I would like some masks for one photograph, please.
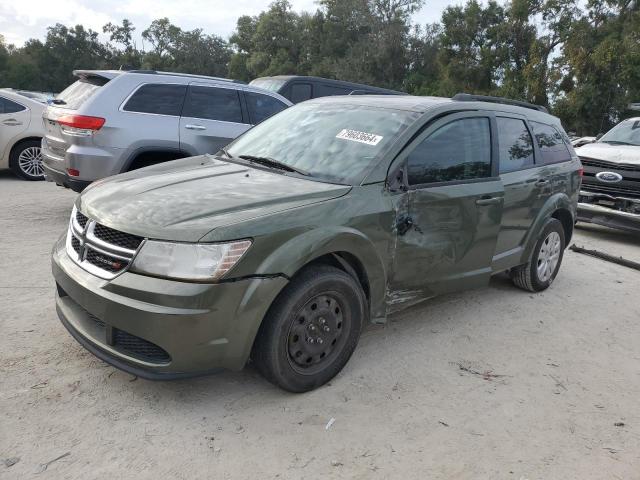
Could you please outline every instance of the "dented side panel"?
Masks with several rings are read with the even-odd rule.
[[[442,293],[487,285],[491,272],[491,262],[495,249],[497,236],[501,222],[503,189],[502,182],[496,178],[485,181],[416,189],[406,193],[407,211],[412,220],[412,226],[404,235],[398,234],[390,288],[387,293],[387,301],[392,311],[405,304],[413,304]],[[494,203],[486,204],[480,200],[496,199]]]

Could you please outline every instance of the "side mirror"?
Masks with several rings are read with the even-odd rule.
[[[596,136],[596,140],[600,140],[600,138],[602,138],[604,134],[602,132],[600,133]]]

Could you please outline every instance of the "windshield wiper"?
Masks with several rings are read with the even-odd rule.
[[[239,158],[243,159],[259,164],[291,172],[294,172],[304,176],[308,176],[311,175],[307,172],[279,161],[270,157],[265,157],[249,155],[239,155]]]

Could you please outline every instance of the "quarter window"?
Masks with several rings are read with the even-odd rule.
[[[408,157],[408,171],[409,183],[413,185],[488,177],[491,175],[491,151],[490,126],[488,118],[465,118],[453,121],[441,127],[420,143],[411,153]]]
[[[16,113],[25,110],[27,108],[17,103],[3,97],[0,97],[0,114],[4,113],[5,114]]]
[[[147,84],[139,88],[128,101],[122,110],[134,112],[179,116],[181,111],[186,89],[186,85],[152,84]]]
[[[245,96],[250,117],[253,124],[257,124],[269,117],[285,109],[287,105],[273,97],[266,95],[249,92],[245,92]]]
[[[294,83],[291,88],[291,101],[294,103],[299,103],[306,100],[312,98],[312,88],[311,84],[305,83]]]
[[[538,145],[541,152],[543,164],[548,164],[571,160],[571,155],[563,140],[562,135],[552,126],[536,122],[531,122]]]
[[[230,122],[239,123],[243,123],[242,113],[238,91],[234,89],[221,88],[198,86],[190,86],[182,116],[189,117]]]
[[[524,122],[519,119],[498,117],[497,120],[499,151],[500,173],[504,173],[514,171],[534,165],[533,144],[531,136]]]
[[[324,96],[347,95],[351,93],[353,89],[349,88],[339,87],[334,86],[325,84],[320,84],[316,86],[317,88],[317,94],[316,96],[320,97]]]

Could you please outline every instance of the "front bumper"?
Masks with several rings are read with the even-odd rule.
[[[221,369],[240,370],[246,364],[259,326],[273,300],[287,283],[285,277],[254,278],[213,284],[189,283],[149,277],[126,272],[109,281],[91,275],[76,264],[66,254],[64,236],[55,244],[52,256],[53,274],[58,287],[56,298],[57,312],[63,324],[82,345],[101,359],[121,369],[144,378],[155,379],[170,379],[207,373]]]
[[[577,220],[628,231],[636,233],[640,233],[640,199],[635,199],[609,196],[610,195],[585,191],[581,191],[578,206],[578,211]]]

